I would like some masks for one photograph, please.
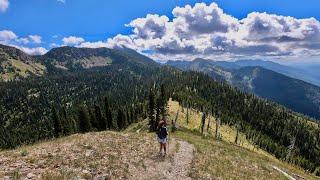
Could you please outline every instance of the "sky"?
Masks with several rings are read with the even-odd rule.
[[[275,59],[280,61],[301,60],[320,60],[320,4],[319,0],[264,0],[220,0],[212,1],[206,0],[202,1],[198,0],[26,0],[0,0],[0,43],[16,47],[32,55],[43,54],[55,47],[64,46],[88,47],[92,48],[103,47],[113,48],[118,47],[128,47],[145,54],[156,60],[191,60],[198,57],[219,60],[253,58]]]

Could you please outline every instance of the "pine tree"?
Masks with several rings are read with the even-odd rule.
[[[122,130],[123,129],[125,125],[124,126],[125,122],[125,119],[123,111],[120,109],[118,109],[117,118],[117,125],[119,130]]]
[[[94,130],[98,130],[99,129],[99,125],[95,115],[95,112],[90,108],[88,108],[89,118],[90,116],[90,121],[91,125]]]
[[[65,135],[65,136],[70,134],[72,133],[70,129],[70,124],[68,120],[69,119],[67,119],[63,116],[61,116],[61,123],[62,131],[61,135]]]
[[[78,113],[79,127],[79,131],[82,133],[89,132],[92,128],[90,121],[89,114],[88,116],[88,111],[84,105],[81,105],[79,108]]]
[[[98,123],[98,130],[101,131],[106,130],[107,126],[106,123],[106,119],[103,117],[102,116],[100,107],[97,105],[95,105],[94,108],[95,112],[95,116]]]
[[[167,96],[164,85],[162,83],[160,91],[160,111],[163,118],[165,118],[167,114],[166,113],[167,99],[168,101]]]
[[[109,104],[107,97],[105,97],[105,111],[106,121],[107,129],[109,129],[109,130],[113,128],[113,121],[112,114]]]
[[[154,115],[155,111],[155,98],[154,93],[152,89],[153,88],[150,88],[149,95],[148,111],[149,123],[150,131],[155,131],[155,113]]]
[[[14,141],[11,136],[7,129],[5,128],[0,124],[0,149],[12,148],[16,146],[13,143]]]
[[[128,108],[126,116],[127,116],[127,122],[128,124],[126,125],[130,125],[132,123],[131,116],[131,111],[130,113],[131,109],[129,108]]]
[[[62,111],[62,115],[60,119],[61,119],[62,131],[63,135],[69,135],[75,132],[74,128],[72,120],[67,116],[67,114],[66,110],[63,106]]]
[[[59,114],[59,113],[55,107],[52,107],[52,116],[54,128],[54,137],[59,137],[62,133],[62,127],[61,120]]]
[[[157,97],[155,112],[156,110],[155,122],[154,127],[157,127],[160,121],[161,117],[162,105],[162,100],[160,96],[158,99]]]

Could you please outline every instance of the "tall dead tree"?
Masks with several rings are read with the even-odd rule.
[[[238,144],[239,136],[239,130],[240,129],[236,128],[236,132],[235,143]]]
[[[186,119],[186,123],[189,124],[189,104],[187,104],[187,110]]]
[[[206,117],[206,113],[204,112],[202,116],[201,123],[201,135],[203,135],[203,132],[205,124]]]
[[[218,117],[216,120],[216,125],[215,138],[218,139],[219,137],[219,131],[218,133],[219,130],[220,120]]]
[[[209,113],[208,118],[207,130],[208,134],[210,130],[210,126],[211,120],[210,115]]]
[[[290,142],[290,145],[288,146],[288,150],[285,160],[288,162],[290,159],[292,151],[294,148],[296,139],[297,138],[293,137]]]

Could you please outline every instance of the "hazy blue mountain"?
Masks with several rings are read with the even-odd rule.
[[[285,75],[294,78],[298,79],[320,86],[320,76],[318,72],[319,72],[320,65],[316,67],[312,66],[308,67],[309,66],[292,66],[279,64],[271,61],[255,60],[238,60],[240,61],[235,61],[234,64],[235,64],[242,67],[255,66],[263,67],[263,68],[271,70]]]

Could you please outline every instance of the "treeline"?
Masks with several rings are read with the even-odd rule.
[[[104,98],[104,105],[94,104],[96,105],[91,106],[83,104],[77,105],[68,111],[75,113],[67,113],[64,107],[53,107],[52,110],[53,132],[53,136],[56,137],[64,136],[76,133],[84,133],[92,131],[118,130],[124,129],[129,125],[136,122],[141,118],[142,119],[146,118],[145,108],[145,104],[140,103],[136,104],[133,104],[129,107],[122,107],[115,109],[111,109],[110,104],[107,98]]]

